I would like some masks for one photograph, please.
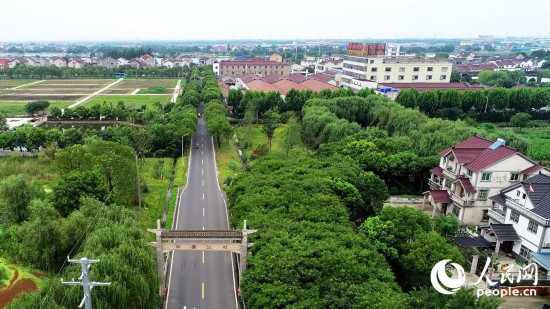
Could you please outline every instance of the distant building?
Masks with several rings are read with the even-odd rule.
[[[359,91],[368,82],[383,83],[414,83],[418,82],[427,83],[449,83],[452,70],[452,64],[446,60],[434,58],[424,58],[390,57],[386,56],[386,44],[382,43],[362,44],[364,43],[350,43],[348,47],[348,55],[344,57],[342,77],[342,85]]]
[[[283,57],[281,55],[274,53],[276,54],[272,54],[269,59],[271,61],[279,62],[283,62]]]
[[[5,59],[0,59],[0,69],[5,69],[9,68],[9,61]]]
[[[152,67],[156,66],[156,61],[152,56],[148,55],[144,55],[139,58],[145,63],[147,67]]]
[[[72,58],[67,62],[67,66],[71,68],[74,68],[79,69],[84,67],[85,63],[82,59],[78,58]]]
[[[101,60],[99,65],[102,67],[110,68],[114,68],[118,67],[118,62],[116,59],[109,57],[102,59]]]
[[[67,63],[65,59],[64,58],[56,57],[52,57],[50,58],[49,59],[51,64],[56,66],[59,67],[66,67],[67,65]]]
[[[254,59],[252,60],[242,61],[228,60],[220,61],[216,74],[223,77],[237,77],[248,74],[263,75],[263,76],[267,75],[276,74],[288,77],[290,74],[290,65],[285,63],[270,61],[266,61],[259,59]]]

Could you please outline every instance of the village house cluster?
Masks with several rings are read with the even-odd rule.
[[[102,58],[96,57],[75,57],[71,58],[55,57],[27,57],[5,58],[0,58],[0,69],[14,68],[18,64],[35,67],[52,66],[63,68],[67,67],[77,69],[82,68],[86,65],[109,68],[116,68],[120,66],[127,65],[136,68],[165,67],[171,68],[179,66],[206,65],[212,65],[217,59],[205,57],[195,57],[191,55],[182,54],[172,58],[159,58],[147,54],[131,59],[106,57]]]

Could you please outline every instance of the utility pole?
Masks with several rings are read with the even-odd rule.
[[[138,202],[139,208],[141,208],[141,197],[140,180],[140,176],[138,158],[138,154],[137,150],[135,154],[136,172],[137,184]]]
[[[83,281],[77,281],[65,282],[61,279],[61,284],[72,285],[78,285],[83,286],[84,292],[84,296],[81,302],[78,307],[81,308],[84,304],[86,309],[92,309],[92,304],[91,291],[94,286],[110,286],[112,283],[94,282],[89,281],[88,273],[92,263],[97,263],[101,260],[90,260],[86,258],[76,259],[71,259],[67,256],[68,262],[81,264],[82,274],[78,279]]]

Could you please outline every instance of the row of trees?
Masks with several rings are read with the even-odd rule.
[[[261,116],[265,111],[272,110],[280,112],[278,113],[293,112],[298,116],[302,112],[302,108],[309,99],[316,98],[327,99],[334,98],[358,96],[363,97],[373,94],[373,90],[363,89],[356,94],[350,89],[341,88],[337,90],[324,89],[317,93],[310,90],[301,90],[291,89],[286,95],[284,101],[281,97],[280,93],[272,91],[267,93],[260,91],[247,91],[243,94],[240,90],[231,90],[228,95],[228,105],[232,111],[233,116],[239,118],[243,118],[246,111],[249,105],[253,105],[253,109],[257,112],[257,118]]]
[[[363,172],[356,161],[340,154],[315,158],[302,154],[286,159],[269,156],[260,158],[247,173],[241,174],[229,188],[228,195],[233,224],[238,225],[245,219],[259,232],[252,236],[255,244],[242,284],[243,297],[250,308],[285,307],[346,308],[350,306],[385,308],[402,308],[433,305],[438,308],[463,308],[483,302],[483,308],[497,308],[499,302],[492,298],[477,300],[471,290],[464,290],[452,296],[443,296],[429,287],[429,270],[436,259],[450,258],[461,263],[463,259],[458,251],[436,232],[429,217],[419,211],[404,207],[383,209],[378,217],[383,202],[388,196],[384,183],[373,173]],[[370,216],[358,233],[351,222],[359,214]],[[396,262],[390,259],[392,252]]]
[[[456,90],[446,90],[448,91],[434,90],[424,91],[419,93],[415,88],[400,91],[396,99],[397,102],[405,107],[412,108],[417,108],[430,117],[441,117],[455,120],[466,115],[472,115],[489,112],[504,112],[510,110],[517,112],[525,112],[544,107],[550,105],[550,88],[540,88],[535,90],[527,88],[508,90],[503,88],[499,88],[483,90],[476,90],[460,92]]]
[[[81,206],[66,217],[61,216],[55,207],[46,199],[35,199],[30,203],[28,219],[19,225],[12,225],[1,235],[0,248],[3,253],[16,259],[21,263],[30,264],[43,270],[58,271],[69,253],[71,258],[90,257],[100,259],[101,263],[96,264],[90,270],[90,277],[95,280],[113,282],[109,288],[93,290],[94,306],[101,308],[146,308],[158,306],[160,302],[154,256],[146,240],[145,232],[140,228],[139,213],[135,210],[115,205],[107,206],[99,201],[83,197],[79,202]],[[39,290],[32,293],[24,293],[9,304],[7,308],[34,308],[44,306],[48,308],[64,308],[80,303],[82,296],[82,290],[60,285],[60,279],[44,280]],[[81,273],[80,265],[73,264],[64,268],[60,275],[65,278],[78,278]]]

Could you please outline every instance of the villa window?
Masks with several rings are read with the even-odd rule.
[[[513,210],[512,209],[510,216],[510,220],[513,222],[518,223],[519,221],[520,214],[517,212]]]
[[[491,179],[491,173],[482,173],[482,176],[481,181],[490,181]]]
[[[538,229],[538,224],[536,222],[529,220],[528,226],[527,229],[528,231],[534,234],[536,234]]]

